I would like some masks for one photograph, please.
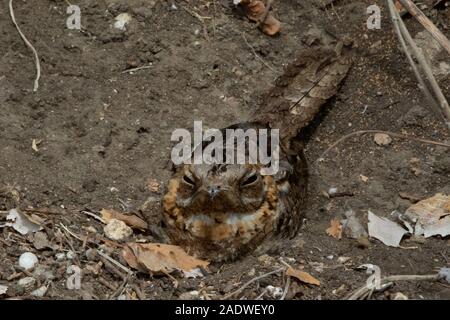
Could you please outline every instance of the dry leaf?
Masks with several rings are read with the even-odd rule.
[[[189,255],[180,247],[173,245],[154,243],[141,244],[139,243],[128,243],[122,251],[122,255],[126,262],[133,268],[151,273],[160,274],[169,274],[176,270],[182,271],[186,277],[193,277],[201,275],[200,271],[195,270],[200,267],[205,268],[208,266],[209,262],[197,259]]]
[[[290,276],[294,277],[300,281],[304,283],[309,284],[320,286],[320,281],[309,274],[309,273],[295,269],[291,267],[289,267],[286,272],[287,275]]]
[[[25,235],[31,232],[32,233],[36,232],[42,229],[42,228],[39,224],[35,223],[32,219],[23,213],[22,213],[15,209],[11,209],[8,214],[7,218],[6,219],[14,222],[10,223],[6,223],[7,226],[10,226],[23,235]]]
[[[326,228],[326,233],[334,238],[338,239],[338,240],[342,238],[342,226],[339,219],[337,218],[336,218],[332,220],[331,219],[330,226],[327,230]]]
[[[426,238],[435,235],[440,235],[444,237],[450,234],[450,196],[439,193],[432,197],[418,202],[407,209],[404,216],[408,220],[415,224],[414,233],[416,235],[424,235]]]
[[[158,193],[160,190],[160,186],[159,182],[155,179],[151,178],[148,178],[147,183],[147,187],[150,192]]]
[[[136,229],[146,230],[148,228],[148,224],[145,221],[138,217],[134,215],[126,215],[118,212],[112,209],[102,209],[100,213],[101,213],[102,217],[105,221],[107,223],[108,223],[113,219],[119,220],[122,221],[129,226]]]

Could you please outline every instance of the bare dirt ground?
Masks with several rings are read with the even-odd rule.
[[[18,207],[42,218],[51,247],[37,250],[34,236],[22,236],[10,227],[0,228],[0,285],[9,286],[2,298],[13,297],[33,298],[29,292],[43,285],[49,287],[43,299],[104,299],[117,297],[157,299],[189,298],[186,292],[199,291],[201,297],[217,299],[236,289],[251,278],[276,269],[280,258],[320,279],[321,286],[311,286],[292,281],[286,299],[341,299],[366,282],[368,274],[354,269],[365,262],[379,265],[382,275],[403,274],[429,274],[449,265],[450,242],[448,238],[433,237],[419,243],[407,237],[401,244],[409,249],[387,247],[375,238],[365,245],[347,237],[337,240],[325,234],[331,219],[342,216],[350,208],[366,223],[368,210],[386,218],[394,210],[403,211],[413,203],[399,196],[402,192],[424,199],[438,193],[450,193],[450,149],[395,138],[388,146],[377,146],[371,134],[350,138],[331,151],[323,162],[315,162],[322,152],[341,136],[357,130],[377,129],[397,132],[412,136],[450,142],[449,134],[421,94],[392,29],[384,1],[338,1],[325,9],[311,1],[287,0],[274,2],[273,13],[284,23],[281,34],[274,37],[265,36],[233,6],[231,0],[192,1],[164,1],[86,0],[72,1],[81,7],[83,31],[66,29],[66,0],[15,1],[15,14],[21,28],[39,52],[42,68],[42,76],[38,93],[31,92],[35,71],[32,54],[21,40],[9,17],[7,0],[0,2],[0,173],[0,223],[4,222],[8,210]],[[309,195],[302,232],[281,251],[262,256],[250,256],[233,263],[211,266],[209,275],[200,279],[179,279],[176,289],[170,277],[141,274],[121,288],[123,280],[88,249],[99,246],[120,262],[119,251],[111,242],[102,241],[103,224],[80,211],[87,209],[95,213],[103,208],[114,208],[123,212],[138,212],[149,197],[155,201],[141,214],[157,224],[160,214],[157,202],[170,175],[170,135],[175,128],[192,128],[194,120],[202,120],[206,127],[219,128],[244,120],[257,106],[260,98],[304,44],[306,34],[315,24],[338,36],[349,36],[353,41],[354,64],[338,95],[328,103],[314,125],[306,152],[311,172]],[[399,282],[383,293],[374,294],[372,299],[390,299],[398,291],[413,299],[450,299],[450,287],[446,282]],[[250,286],[235,297],[256,298],[269,285],[284,288],[286,279],[281,273],[266,277]],[[423,10],[449,38],[450,7],[441,6]],[[375,2],[382,8],[381,30],[368,30],[366,8]],[[67,267],[77,264],[83,271],[81,290],[66,289]],[[18,268],[18,257],[28,250],[39,257],[39,267],[28,274]],[[112,28],[114,17],[123,12],[132,14],[132,22],[125,33]],[[416,20],[407,16],[405,20],[413,35],[423,30]],[[331,186],[349,194],[331,199],[323,195]],[[449,75],[438,78],[444,94],[450,98]],[[152,193],[146,188],[149,177],[161,183],[160,191]],[[28,275],[37,280],[25,288],[17,283]],[[149,232],[133,235],[134,239],[153,241]],[[131,67],[152,66],[130,74],[124,71]],[[67,232],[61,225],[80,237],[81,242]],[[192,12],[207,17],[201,22]],[[32,148],[32,140],[38,141],[37,151]]]

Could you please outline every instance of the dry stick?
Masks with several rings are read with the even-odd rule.
[[[103,257],[111,263],[113,264],[124,271],[128,274],[130,275],[134,273],[128,268],[124,266],[124,265],[117,261],[112,258],[106,254],[97,249],[97,253],[101,256]]]
[[[345,140],[353,136],[362,134],[373,133],[382,133],[390,135],[399,138],[416,141],[422,143],[436,145],[445,147],[450,148],[450,144],[424,139],[418,138],[413,137],[401,134],[388,131],[376,130],[361,130],[346,135],[342,137],[339,139],[323,152],[321,155],[315,162],[320,161],[322,161],[324,157],[328,154],[328,152],[334,148],[339,144]]]
[[[411,0],[399,0],[404,8],[413,16],[417,19],[422,26],[433,36],[446,51],[450,54],[450,42],[445,36],[423,13]]]
[[[143,66],[130,69],[125,70],[121,72],[121,74],[130,73],[145,69],[148,69],[153,67],[153,65],[146,65],[148,66]]]
[[[38,90],[39,86],[39,81],[41,73],[40,63],[38,54],[36,50],[33,46],[25,36],[18,25],[15,18],[13,6],[13,0],[9,0],[9,6],[10,14],[12,21],[20,35],[22,39],[25,43],[32,51],[34,55],[35,59],[36,69],[36,77],[34,83],[34,87],[33,91],[35,92]]]
[[[289,276],[287,276],[286,284],[284,290],[283,294],[280,299],[280,300],[284,300],[288,292],[290,285],[291,277]]]
[[[438,274],[434,274],[430,275],[396,275],[384,277],[380,281],[381,287],[385,286],[391,282],[400,281],[420,281],[429,280],[436,281],[442,278],[442,276]],[[368,287],[367,284],[355,290],[351,295],[348,296],[347,300],[355,300],[365,295],[373,289],[372,287]]]
[[[441,110],[443,116],[446,122],[449,129],[450,129],[450,107],[438,84],[426,59],[421,50],[417,46],[414,40],[411,36],[399,15],[398,12],[394,12],[399,20],[399,25],[403,36],[406,40],[410,46],[423,71],[424,72],[439,103]]]
[[[241,292],[247,287],[251,284],[261,279],[273,274],[283,271],[285,268],[283,267],[270,272],[269,272],[254,278],[250,280],[238,289],[228,294],[224,297],[221,299],[224,300],[228,299]]]
[[[432,95],[425,83],[416,65],[408,48],[405,40],[400,29],[399,22],[402,21],[400,17],[391,0],[387,0],[392,22],[396,33],[405,54],[412,68],[417,80],[419,81],[419,87],[422,91],[433,107],[435,112],[441,115],[438,103]]]
[[[246,44],[252,51],[256,58],[257,58],[268,68],[275,73],[277,73],[264,59],[257,54],[255,49],[254,48],[247,40],[247,39],[244,32],[243,34],[242,32],[242,36]]]
[[[183,6],[181,6],[182,8],[192,16],[196,18],[202,23],[203,31],[205,39],[209,42],[210,41],[207,29],[206,24],[204,20],[207,19],[211,19],[211,17],[205,17],[200,15],[196,12],[189,9]]]

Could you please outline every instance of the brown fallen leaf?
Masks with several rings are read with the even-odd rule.
[[[209,262],[197,259],[189,255],[180,247],[173,245],[154,243],[140,244],[142,243],[128,243],[124,248],[122,252],[123,257],[130,267],[134,268],[143,272],[148,272],[154,274],[169,274],[176,270],[181,271],[187,277],[201,276],[201,272],[198,268],[205,268],[208,266]]]
[[[126,215],[118,212],[112,209],[102,209],[100,213],[101,213],[102,217],[105,221],[107,223],[108,223],[113,219],[119,220],[122,221],[129,226],[133,228],[138,229],[144,230],[148,228],[148,226],[147,222],[146,222],[140,218],[134,215]]]
[[[258,0],[241,0],[239,3],[242,7],[248,19],[255,22],[259,22],[263,32],[271,36],[276,34],[280,31],[281,27],[281,22],[275,18],[273,16],[270,12],[266,14],[266,6],[262,1]]]
[[[291,268],[293,267],[288,267],[286,274],[289,276],[295,277],[295,278],[304,283],[314,285],[320,286],[321,282],[317,279],[308,273],[297,269]]]
[[[326,229],[326,233],[331,236],[339,240],[340,239],[342,238],[342,226],[340,222],[340,219],[336,218],[334,218],[330,223],[330,227]]]

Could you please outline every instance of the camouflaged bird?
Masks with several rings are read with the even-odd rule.
[[[191,254],[213,261],[222,261],[233,260],[256,249],[269,248],[281,238],[293,237],[300,227],[307,183],[307,166],[299,134],[300,130],[308,126],[325,102],[337,93],[340,84],[345,77],[350,67],[350,58],[347,50],[340,44],[334,47],[314,46],[301,51],[295,61],[287,67],[283,75],[277,79],[274,86],[263,99],[261,105],[248,122],[233,125],[227,128],[280,129],[280,168],[275,175],[261,175],[262,164],[198,164],[180,165],[174,168],[174,173],[168,184],[163,201],[163,218],[168,235],[172,242],[183,247]]]

